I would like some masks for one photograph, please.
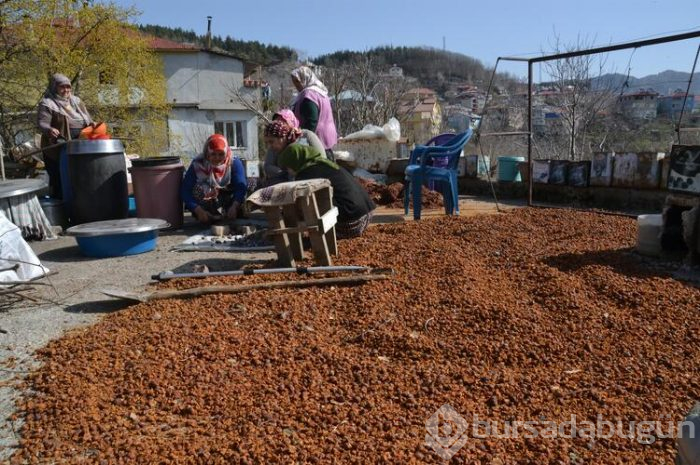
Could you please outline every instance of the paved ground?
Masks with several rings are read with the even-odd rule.
[[[38,302],[27,301],[25,305],[18,305],[8,311],[0,313],[0,420],[0,461],[7,458],[17,442],[21,422],[10,420],[20,393],[18,386],[24,376],[38,365],[33,353],[67,331],[95,323],[103,314],[124,308],[124,302],[106,297],[99,291],[108,287],[134,291],[144,290],[152,275],[162,271],[191,272],[194,264],[206,264],[211,271],[234,270],[248,264],[264,262],[274,259],[275,253],[177,252],[169,250],[192,235],[199,233],[203,229],[189,219],[183,229],[161,234],[155,251],[139,255],[102,259],[93,259],[82,256],[73,238],[62,236],[56,240],[30,243],[42,262],[54,274],[43,280],[37,291],[31,294]],[[459,203],[461,216],[498,212],[495,204],[491,199],[465,198]],[[411,217],[404,218],[402,210],[379,208],[376,212],[374,222],[384,223],[410,221]],[[510,201],[499,205],[502,210],[507,210],[524,204]],[[438,210],[427,210],[422,214],[426,217],[444,214]]]

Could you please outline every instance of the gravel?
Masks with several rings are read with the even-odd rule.
[[[190,300],[151,302],[110,314],[88,329],[73,331],[39,352],[42,367],[28,378],[33,394],[21,402],[22,440],[12,462],[104,463],[437,463],[442,461],[426,443],[426,420],[445,403],[469,420],[473,414],[490,421],[569,421],[574,414],[580,420],[680,420],[700,394],[696,365],[700,355],[700,290],[671,278],[666,272],[650,268],[633,251],[636,223],[628,218],[560,210],[522,209],[505,214],[470,218],[440,217],[417,222],[373,227],[361,238],[341,242],[338,263],[395,268],[395,279],[360,286],[258,291],[240,295],[213,295]],[[633,439],[470,438],[451,460],[455,463],[673,463],[674,439],[659,438],[649,445]],[[277,280],[273,275],[170,281],[160,287],[186,287]]]

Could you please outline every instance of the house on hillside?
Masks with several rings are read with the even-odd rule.
[[[686,99],[686,92],[681,89],[677,89],[670,95],[657,97],[657,108],[658,116],[669,117],[667,118],[675,119],[679,116],[685,100],[685,103],[684,113],[692,113],[695,105],[695,96],[692,94],[688,94]]]
[[[656,118],[657,114],[657,103],[658,93],[650,89],[640,89],[640,90],[620,96],[619,101],[620,110],[624,116],[632,119],[647,120],[652,120]]]
[[[433,90],[425,88],[415,88],[408,91],[404,96],[398,111],[398,116],[402,123],[402,134],[409,139],[409,142],[424,143],[439,133],[442,125],[442,110],[437,98],[437,94]]]
[[[224,51],[213,50],[160,38],[152,38],[151,48],[160,55],[164,65],[164,73],[167,80],[167,98],[172,108],[168,117],[169,145],[167,150],[170,154],[191,157],[200,152],[207,137],[213,133],[223,134],[227,139],[235,155],[246,160],[258,160],[258,117],[240,100],[258,98],[260,88],[245,80],[245,65],[242,60]]]

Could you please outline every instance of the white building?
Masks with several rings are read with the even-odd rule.
[[[206,50],[194,45],[180,43],[160,38],[153,38],[151,44],[152,48],[161,56],[164,66],[164,73],[167,80],[167,98],[172,107],[168,120],[168,153],[191,158],[201,151],[206,138],[216,132],[226,136],[235,155],[242,159],[258,160],[258,144],[257,115],[246,107],[236,93],[247,100],[258,96],[259,88],[244,86],[244,63],[239,59],[223,51]]]

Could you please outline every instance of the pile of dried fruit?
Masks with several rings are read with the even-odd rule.
[[[375,204],[392,208],[403,208],[404,196],[404,183],[397,182],[387,185],[377,183],[360,178],[358,180],[368,193]],[[423,208],[439,208],[443,207],[442,195],[438,192],[430,190],[423,186],[421,190],[421,204]],[[412,207],[412,198],[411,200],[411,209]]]
[[[650,268],[632,250],[636,226],[629,218],[556,210],[524,209],[501,215],[466,218],[445,217],[417,222],[373,227],[361,238],[341,242],[337,263],[394,267],[397,277],[356,287],[258,291],[245,294],[143,304],[112,314],[93,327],[69,335],[40,351],[46,365],[30,380],[34,394],[23,407],[27,420],[14,462],[79,463],[437,463],[441,461],[426,444],[426,420],[446,402],[471,423],[473,415],[501,426],[508,421],[595,421],[599,414],[605,421],[680,420],[700,393],[697,366],[700,355],[700,291]],[[453,463],[672,463],[674,439],[658,439],[651,444],[615,436],[607,439],[525,437],[469,439],[453,459]],[[277,275],[212,279],[206,284],[278,280]],[[192,287],[205,284],[202,280],[167,282],[167,286]]]

